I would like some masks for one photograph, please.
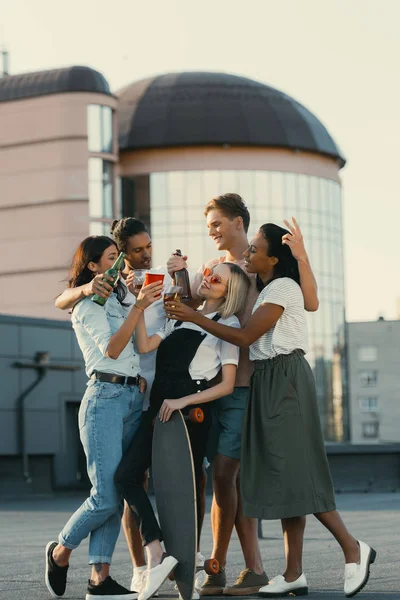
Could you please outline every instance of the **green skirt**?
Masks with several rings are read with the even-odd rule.
[[[335,510],[335,500],[332,482],[323,439],[317,403],[314,377],[302,351],[297,350],[289,355],[280,355],[270,360],[254,361],[255,370],[251,380],[249,401],[246,408],[244,419],[241,464],[241,487],[244,514],[249,517],[265,519],[279,519]]]

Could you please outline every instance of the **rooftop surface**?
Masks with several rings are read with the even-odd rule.
[[[47,542],[54,539],[71,514],[80,504],[84,497],[75,495],[61,495],[50,498],[33,498],[22,501],[0,502],[0,527],[1,535],[0,558],[0,600],[45,600],[51,597],[44,584],[44,549]],[[368,600],[400,600],[399,548],[400,530],[400,494],[344,494],[337,497],[338,507],[347,525],[356,537],[367,542],[377,550],[377,560],[371,568],[370,582],[356,598]],[[313,517],[309,517],[306,531],[304,561],[304,569],[309,583],[309,594],[313,600],[335,600],[343,597],[343,561],[339,547],[332,537]],[[264,539],[260,542],[265,569],[270,577],[282,572],[284,567],[282,538],[279,521],[267,522],[263,521]],[[65,598],[76,600],[84,599],[89,571],[87,564],[87,539],[73,554]],[[121,531],[114,557],[111,575],[128,587],[131,577],[131,565],[124,536]],[[233,582],[243,567],[243,561],[237,537],[234,533],[229,550],[227,570],[228,582]],[[203,554],[209,557],[212,547],[209,507],[211,498],[208,498],[208,509],[201,544]],[[160,598],[178,597],[172,584],[168,583],[162,587]]]

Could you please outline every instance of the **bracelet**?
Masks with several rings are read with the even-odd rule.
[[[138,309],[143,312],[144,312],[144,310],[146,309],[142,308],[136,304],[133,306]]]

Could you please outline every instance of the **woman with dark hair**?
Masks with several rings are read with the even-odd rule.
[[[250,357],[254,362],[255,369],[251,380],[250,399],[246,409],[244,424],[241,469],[241,485],[244,515],[264,519],[281,519],[286,553],[286,570],[259,591],[266,597],[308,594],[307,581],[302,569],[303,537],[307,514],[313,514],[334,536],[342,548],[346,562],[344,590],[346,596],[354,596],[368,581],[370,564],[374,561],[376,553],[371,547],[350,535],[336,510],[334,494],[320,423],[314,378],[310,367],[304,357],[308,344],[303,295],[299,283],[298,265],[290,250],[290,232],[274,224],[265,224],[258,231],[244,255],[247,272],[256,274],[260,294],[250,318],[243,329],[232,329],[210,321],[181,304],[167,304],[167,316],[195,323],[214,335],[239,346],[250,346]]]
[[[153,270],[151,264],[153,247],[151,238],[145,224],[141,221],[132,217],[125,217],[119,220],[114,220],[111,226],[111,233],[119,251],[125,253],[125,265],[121,272],[120,286],[125,292],[124,305],[125,313],[129,315],[132,305],[136,303],[137,294],[134,288],[136,277],[139,271],[143,275],[144,271],[164,273],[164,286],[172,282],[166,268],[159,267]],[[139,592],[144,588],[146,572],[146,561],[140,535],[136,525],[135,519],[129,507],[125,506],[122,522],[133,565],[133,574],[130,589]],[[104,275],[98,274],[86,284],[79,283],[74,287],[69,287],[56,299],[56,306],[61,309],[72,309],[79,300],[93,294],[97,294],[102,297],[109,298],[113,290],[110,282],[104,281]],[[156,351],[139,356],[140,370],[141,375],[146,379],[147,385],[143,398],[143,410],[147,411],[149,404],[149,398],[155,372]],[[144,317],[147,329],[150,335],[162,328],[165,323],[165,312],[161,296],[146,309]],[[147,473],[143,484],[147,486]]]
[[[89,379],[86,392],[82,400],[79,413],[80,438],[86,455],[88,474],[92,484],[90,496],[71,517],[59,535],[58,542],[48,542],[46,549],[46,567],[45,582],[51,594],[55,597],[61,596],[65,593],[67,573],[71,553],[90,533],[89,552],[89,563],[93,567],[87,590],[86,599],[103,598],[110,600],[134,600],[139,595],[121,586],[109,576],[109,568],[120,528],[122,509],[122,498],[114,483],[114,475],[123,454],[129,445],[138,427],[142,412],[143,396],[140,389],[139,360],[132,343],[132,336],[143,309],[152,302],[161,289],[161,284],[152,284],[146,287],[146,297],[139,296],[143,308],[132,307],[127,315],[122,305],[126,292],[119,282],[104,306],[92,302],[90,297],[85,297],[75,305],[72,315],[72,324],[85,361],[86,373]],[[73,258],[68,287],[86,286],[96,274],[103,273],[111,267],[119,255],[114,241],[105,236],[91,236],[82,241]]]

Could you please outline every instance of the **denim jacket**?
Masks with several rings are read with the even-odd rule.
[[[132,338],[116,360],[110,359],[105,355],[110,338],[121,326],[125,319],[126,310],[118,301],[116,295],[112,294],[103,307],[91,301],[90,297],[81,300],[75,307],[72,314],[72,325],[77,337],[77,340],[84,357],[87,376],[90,378],[95,370],[99,371],[127,376],[136,376],[140,373],[139,358],[135,351]]]

